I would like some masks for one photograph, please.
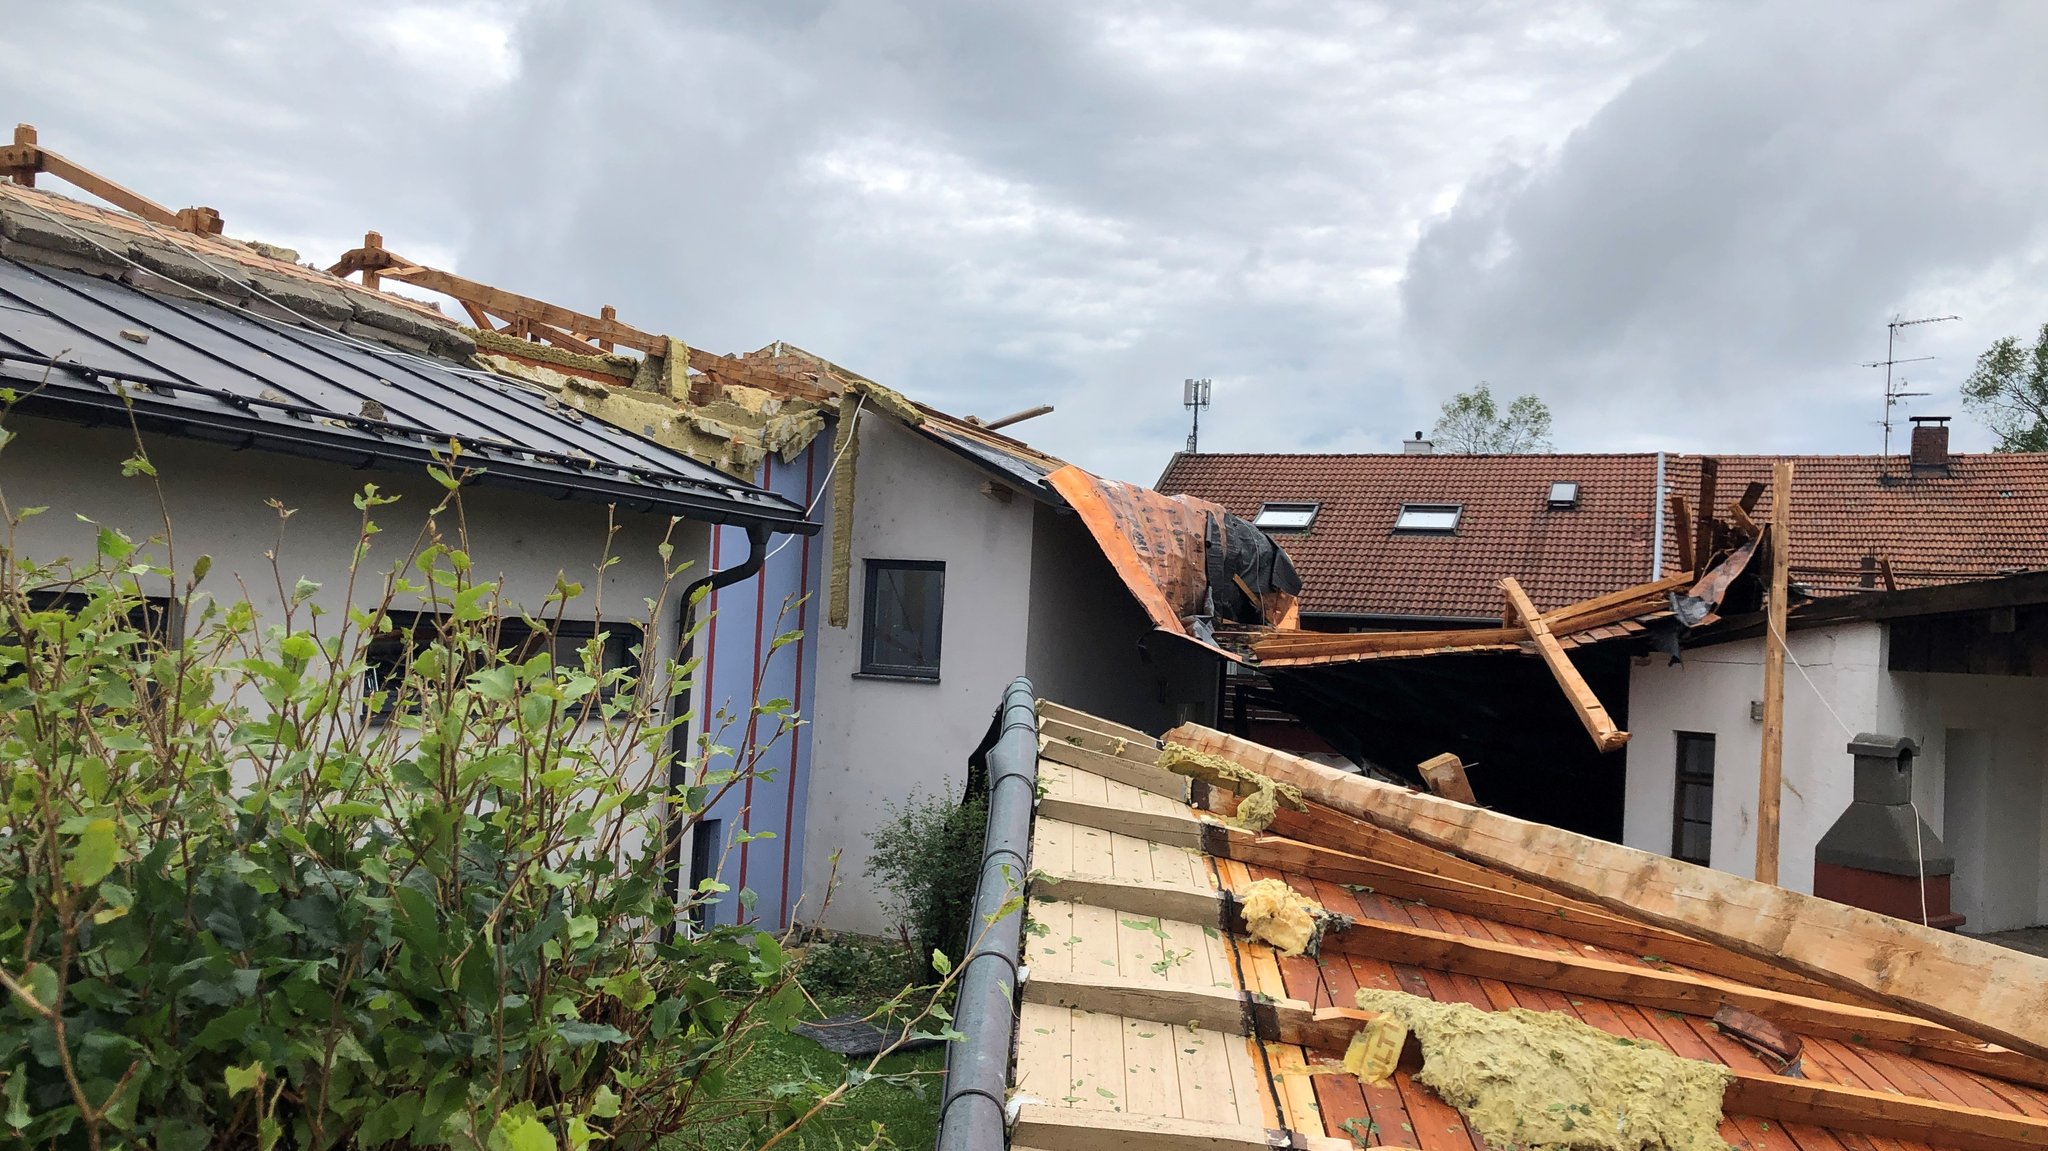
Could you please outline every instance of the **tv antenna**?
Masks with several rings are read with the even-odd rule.
[[[1900,358],[1895,355],[1896,340],[1900,329],[1918,325],[1959,320],[1957,314],[1906,320],[1895,315],[1887,324],[1887,357],[1884,361],[1868,362],[1862,366],[1885,369],[1884,400],[1883,417],[1881,421],[1883,432],[1883,449],[1880,466],[1882,471],[1889,456],[1889,443],[1893,425],[1893,409],[1906,399],[1926,396],[1932,393],[1902,390],[1910,384],[1902,375],[1894,381],[1894,370],[1897,365],[1934,360],[1934,356]]]
[[[1194,455],[1198,450],[1199,420],[1201,412],[1211,407],[1212,381],[1207,378],[1197,379],[1189,378],[1184,381],[1183,406],[1192,413],[1192,426],[1187,441],[1186,452]]]

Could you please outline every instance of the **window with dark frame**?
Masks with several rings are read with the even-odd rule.
[[[937,681],[940,672],[941,628],[943,609],[944,563],[934,561],[870,560],[866,564],[865,604],[861,656],[861,674]]]
[[[163,649],[176,649],[182,642],[183,620],[182,601],[162,596],[143,596],[126,614],[126,623],[147,642]],[[87,593],[40,589],[30,591],[27,597],[32,611],[63,611],[75,616],[89,606],[91,598]]]
[[[1674,804],[1673,858],[1703,866],[1710,866],[1713,798],[1715,735],[1702,733],[1676,732],[1676,778]]]
[[[385,612],[386,629],[369,640],[366,646],[365,696],[375,698],[374,718],[387,719],[398,711],[397,686],[402,684],[413,659],[433,644],[447,617],[444,613],[392,610]],[[507,618],[498,622],[498,644],[510,661],[522,663],[546,650],[558,666],[583,667],[582,650],[599,635],[600,624],[586,620],[541,621],[540,627],[519,618]],[[627,670],[627,681],[604,688],[605,698],[630,689],[639,669],[644,635],[635,625],[606,622],[602,626],[604,638],[599,660],[599,671]],[[406,704],[407,713],[417,712],[417,700]]]

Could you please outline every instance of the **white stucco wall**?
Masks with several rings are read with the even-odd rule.
[[[1751,703],[1762,699],[1763,641],[1756,639],[1687,650],[1682,664],[1670,667],[1662,654],[1641,659],[1631,671],[1624,843],[1668,855],[1672,849],[1677,732],[1700,732],[1716,736],[1711,865],[1739,875],[1753,876],[1762,724],[1751,718]],[[1845,731],[1882,731],[1890,710],[1880,707],[1880,696],[1890,694],[1884,663],[1883,625],[1862,623],[1792,633],[1789,653],[1805,670],[1805,676],[1788,662],[1786,670],[1780,882],[1790,889],[1812,891],[1814,844],[1851,801],[1852,773]],[[1916,776],[1916,788],[1940,791],[1924,772]]]
[[[2048,753],[2048,680],[2028,677],[1897,672],[1892,676],[1900,703],[1899,730],[1921,741],[1924,770],[1916,768],[1916,802],[1957,866],[1951,883],[1953,910],[1966,916],[1965,932],[1996,931],[2048,922]]]
[[[914,789],[957,797],[965,777],[967,758],[977,746],[1008,682],[1024,672],[1035,501],[1018,492],[1005,503],[981,493],[987,474],[888,418],[865,415],[859,427],[848,627],[819,626],[814,742],[805,845],[803,919],[836,929],[883,935],[894,930],[864,872],[870,853],[869,836]],[[867,559],[934,560],[945,562],[940,679],[933,683],[859,677]],[[837,890],[821,913],[833,852],[840,852]],[[831,548],[831,510],[827,500],[815,515],[828,526],[817,546]]]
[[[1184,718],[1211,723],[1220,659],[1185,641],[1155,633],[1155,625],[1133,598],[1078,516],[1042,505],[1037,509],[1032,564],[1027,672],[1039,697],[1151,732],[1162,732]]]
[[[284,589],[303,577],[321,584],[307,602],[328,612],[326,627],[336,626],[346,602],[348,569],[362,519],[351,499],[369,482],[401,500],[369,513],[382,530],[374,539],[355,598],[361,606],[376,603],[382,589],[375,577],[411,551],[429,509],[446,493],[423,473],[364,471],[268,452],[232,450],[187,440],[152,437],[145,440],[168,508],[177,569],[188,574],[199,555],[212,557],[212,570],[202,588],[225,602],[248,597],[263,623],[281,622],[285,603],[266,551],[275,550]],[[475,577],[501,580],[505,601],[539,613],[560,572],[586,589],[563,613],[569,619],[595,619],[601,599],[605,619],[646,625],[645,599],[661,595],[662,564],[656,549],[668,528],[668,516],[621,513],[610,550],[620,562],[599,574],[608,531],[606,506],[476,486],[464,490],[462,506]],[[123,530],[139,542],[164,533],[164,518],[148,479],[122,477],[120,462],[134,451],[130,432],[16,417],[8,424],[17,437],[0,452],[0,487],[10,508],[44,505],[51,510],[24,522],[12,543],[20,555],[40,561],[92,558],[97,528],[77,516]],[[674,531],[675,561],[695,560],[684,582],[706,570],[707,528],[686,522]],[[672,611],[650,630],[649,640],[674,645],[676,629]],[[270,498],[294,510],[282,529]],[[443,516],[444,533],[453,534],[453,517]],[[679,604],[683,588],[676,585],[668,600]],[[311,624],[302,606],[298,625]],[[147,550],[162,560],[160,545]]]
[[[1793,632],[1789,652],[1806,673],[1788,663],[1786,674],[1780,881],[1789,888],[1811,892],[1815,844],[1852,800],[1853,774],[1844,729],[1910,736],[1922,746],[1914,771],[1915,805],[1957,865],[1952,883],[1952,909],[1968,917],[1964,931],[1993,931],[2048,922],[2048,706],[2048,680],[2027,677],[1888,672],[1885,624],[1866,622]],[[1671,852],[1677,731],[1716,735],[1712,865],[1737,874],[1752,875],[1761,724],[1749,718],[1751,701],[1761,699],[1763,642],[1758,639],[1689,650],[1682,665],[1670,667],[1661,655],[1639,661],[1631,675],[1625,842],[1648,851]]]

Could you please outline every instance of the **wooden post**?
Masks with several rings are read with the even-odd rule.
[[[615,306],[607,304],[601,307],[600,318],[606,321],[616,321],[617,313]],[[600,339],[598,344],[602,351],[609,353],[615,350],[613,341]]]
[[[1696,572],[1702,574],[1711,566],[1715,547],[1714,514],[1719,461],[1711,457],[1703,457],[1700,462],[1700,483],[1697,506],[1698,518],[1695,525],[1695,540],[1692,552]]]
[[[16,125],[12,142],[19,147],[35,147],[38,142],[37,132],[34,126],[25,123]],[[19,170],[14,177],[21,186],[31,188],[35,187],[35,170],[32,166]]]
[[[1774,466],[1772,489],[1773,504],[1770,533],[1771,569],[1764,668],[1762,748],[1761,752],[1755,874],[1757,881],[1774,885],[1779,883],[1780,808],[1782,789],[1785,635],[1789,589],[1789,518],[1793,469],[1791,461],[1779,461]]]
[[[366,267],[363,272],[363,283],[365,287],[375,290],[381,290],[381,279],[376,268]],[[381,252],[383,246],[381,234],[375,231],[370,231],[365,234],[363,248]]]

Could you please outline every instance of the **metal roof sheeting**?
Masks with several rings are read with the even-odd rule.
[[[448,363],[208,304],[144,292],[124,283],[0,259],[0,380],[15,388],[23,412],[96,423],[133,421],[145,430],[364,466],[404,469],[427,465],[458,441],[476,482],[722,523],[765,523],[782,532],[815,533],[799,504],[730,478],[691,458],[561,407],[536,389]]]

